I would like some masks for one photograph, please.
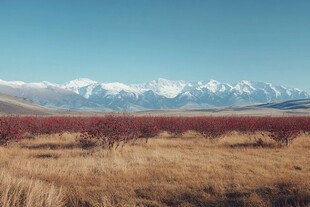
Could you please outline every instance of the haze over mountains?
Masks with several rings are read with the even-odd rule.
[[[116,82],[112,83],[102,83],[85,78],[81,78],[62,84],[56,84],[44,81],[39,83],[27,83],[19,81],[8,81],[0,80],[0,93],[25,99],[45,107],[51,108],[75,110],[108,111],[132,111],[162,109],[180,109],[221,107],[246,105],[258,103],[267,103],[282,100],[305,99],[310,97],[308,93],[299,89],[273,85],[269,83],[249,81],[242,81],[234,85],[225,83],[221,83],[215,80],[191,82],[185,81],[173,81],[160,78],[155,80],[140,84],[125,84]]]

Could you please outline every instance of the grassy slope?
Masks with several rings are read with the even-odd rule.
[[[188,133],[182,137],[172,138],[166,134],[151,140],[147,144],[143,139],[116,150],[108,150],[97,147],[86,150],[82,150],[73,134],[66,134],[61,137],[57,136],[43,136],[12,144],[7,147],[0,147],[0,206],[6,207],[16,205],[29,207],[42,206],[164,206],[297,206],[310,205],[310,137],[298,137],[289,148],[276,148],[272,147],[260,148],[252,147],[253,138],[242,135],[235,134],[213,142],[204,139],[192,133]]]
[[[0,116],[3,115],[67,115],[72,116],[76,115],[78,116],[82,115],[86,116],[103,115],[105,114],[103,113],[92,112],[84,111],[75,111],[71,110],[53,109],[45,108],[29,101],[14,97],[6,95],[0,93]]]
[[[26,115],[30,114],[35,115],[46,115],[52,113],[52,111],[45,108],[39,106],[35,104],[24,100],[9,96],[1,94],[0,95],[0,114],[19,114]]]

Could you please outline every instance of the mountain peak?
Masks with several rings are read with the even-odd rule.
[[[77,78],[79,79],[72,80],[60,86],[61,88],[69,90],[74,92],[78,94],[79,93],[79,89],[80,89],[87,86],[95,84],[97,84],[97,82],[87,78]]]
[[[80,84],[78,83],[83,84],[88,84],[97,83],[97,82],[87,78],[79,78],[72,80],[67,83],[73,83]]]
[[[97,82],[87,78],[77,78],[79,79],[75,79],[68,82],[63,85],[66,87],[74,88],[77,87],[84,87],[88,85],[94,84],[98,83]]]
[[[173,82],[171,80],[159,77],[157,80],[157,82]]]
[[[162,78],[158,78],[157,80],[154,80],[141,85],[139,86],[145,89],[143,90],[151,90],[158,94],[159,95],[169,98],[173,98],[180,94],[186,86],[188,83],[184,81],[174,81]]]
[[[216,80],[212,79],[210,79],[208,83],[213,84],[220,84],[220,82]]]
[[[247,85],[250,85],[252,81],[244,80],[243,79],[240,83]]]
[[[152,82],[158,84],[165,85],[169,85],[169,84],[171,85],[176,84],[183,83],[186,81],[180,80],[178,81],[166,79],[167,78],[159,78],[157,79],[149,82]]]

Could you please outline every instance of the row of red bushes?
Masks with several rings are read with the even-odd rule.
[[[302,133],[310,133],[310,117],[163,117],[141,117],[125,115],[119,116],[109,115],[102,117],[80,117],[58,116],[45,117],[39,116],[9,116],[0,118],[0,145],[5,145],[12,141],[17,141],[23,138],[27,134],[34,136],[42,134],[60,134],[67,132],[80,133],[82,139],[88,140],[91,139],[98,139],[105,145],[112,147],[122,142],[125,143],[132,139],[144,138],[148,139],[157,135],[162,131],[166,131],[174,136],[178,136],[190,130],[195,131],[207,138],[213,139],[218,138],[226,134],[234,131],[249,134],[260,132],[266,134],[271,138],[278,142],[288,142]]]

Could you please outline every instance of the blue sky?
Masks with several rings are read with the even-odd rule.
[[[81,77],[85,77],[104,82],[118,81],[128,83],[143,82],[161,77],[174,80],[203,80],[214,79],[224,82],[234,83],[244,79],[269,82],[303,89],[310,92],[310,1],[306,0],[203,0],[142,0],[78,1],[58,0],[48,1],[0,0],[0,78],[7,80],[40,81],[45,80],[58,83]]]

